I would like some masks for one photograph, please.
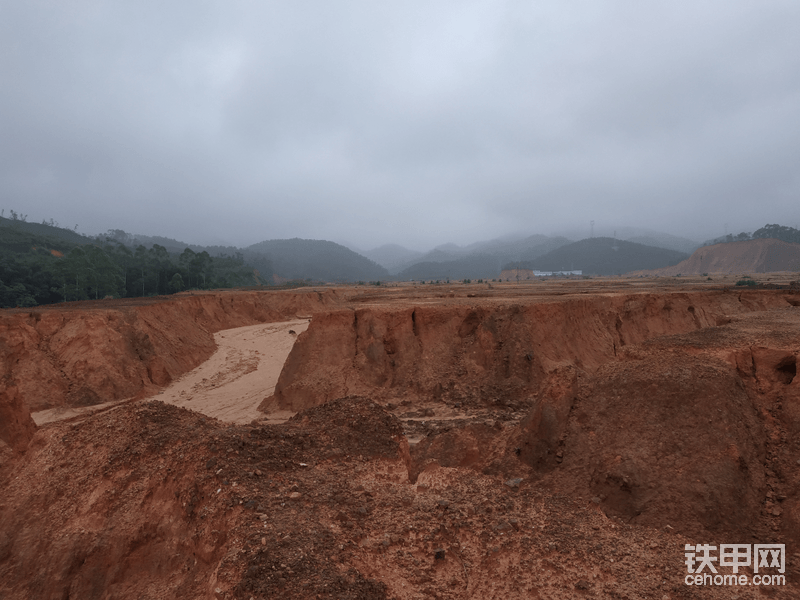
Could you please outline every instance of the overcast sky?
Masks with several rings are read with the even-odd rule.
[[[365,249],[392,242],[423,250],[444,242],[464,244],[509,233],[549,233],[558,231],[631,225],[702,239],[776,223],[800,226],[800,3],[795,0],[548,1],[359,2],[339,1],[72,1],[0,0],[0,207],[29,215],[27,220],[49,219],[93,235],[112,228],[199,243],[227,243],[242,246],[266,239],[300,237],[346,241]]]

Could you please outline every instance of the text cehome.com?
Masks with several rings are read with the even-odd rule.
[[[728,575],[704,573],[706,574],[687,574],[684,580],[685,585],[705,586],[714,585],[718,586],[727,585],[737,585],[741,586],[752,585],[786,585],[786,580],[785,575],[755,575],[751,578],[744,574],[736,575],[730,574]]]
[[[785,568],[786,549],[784,544],[722,544],[718,546],[707,544],[685,544],[685,552],[687,572],[683,582],[689,586],[782,586],[786,585]],[[733,573],[727,574],[718,572],[716,566],[729,567]],[[740,574],[739,569],[744,567],[752,568],[753,575]],[[716,555],[719,547],[719,556]]]

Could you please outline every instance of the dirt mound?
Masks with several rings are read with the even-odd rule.
[[[205,451],[201,440],[216,426],[195,413],[159,404],[120,408],[81,424],[62,424],[41,429],[12,473],[1,472],[4,504],[0,513],[0,595],[9,598],[98,598],[102,596],[153,597],[208,597],[209,587],[227,535],[216,514],[200,513],[214,493],[205,483],[200,467]]]
[[[507,478],[515,478],[522,475],[528,476],[529,472],[513,453],[508,452],[508,441],[509,433],[498,420],[490,424],[481,422],[461,424],[453,427],[444,426],[428,435],[410,449],[411,462],[409,469],[409,480],[416,483],[420,474],[433,465],[450,468],[469,468],[488,475],[501,475]]]
[[[639,275],[643,274],[667,276],[713,273],[736,274],[759,273],[800,270],[800,244],[794,244],[775,239],[759,239],[745,241],[717,244],[700,248],[687,259],[674,266],[647,271],[637,271],[628,275]]]
[[[221,582],[241,565],[229,563],[246,541],[238,528],[247,528],[259,549],[265,523],[256,514],[280,512],[286,502],[294,502],[294,493],[323,501],[333,488],[317,484],[316,464],[331,458],[344,465],[385,458],[405,480],[405,466],[399,452],[400,427],[396,420],[367,399],[347,398],[300,416],[283,426],[229,427],[187,410],[157,402],[125,406],[76,424],[60,423],[42,428],[13,472],[1,472],[5,503],[0,508],[0,593],[4,598],[121,597],[211,597]],[[308,561],[308,577],[331,594],[355,587],[371,597],[385,587],[358,574],[339,573],[332,564],[315,565]],[[269,537],[277,549],[306,541],[306,552],[315,547],[334,551],[335,535],[313,536],[303,519],[290,519],[297,537],[289,545],[282,538]],[[279,552],[258,557],[270,563],[290,560]],[[259,593],[287,587],[276,576],[272,589],[259,582]],[[250,569],[239,588],[257,590],[247,582],[256,573]],[[290,563],[297,569],[294,555]]]
[[[641,360],[610,364],[603,367],[580,390],[572,406],[564,438],[554,451],[556,457],[559,452],[561,479],[570,478],[575,486],[571,492],[599,497],[601,508],[630,522],[659,527],[669,524],[688,534],[702,529],[744,537],[751,532],[748,516],[758,512],[765,485],[764,468],[766,432],[741,382],[729,365],[721,361],[681,354],[664,353]]]
[[[399,449],[398,444],[403,437],[403,428],[398,419],[386,412],[384,408],[367,398],[355,396],[337,399],[298,414],[287,421],[287,428],[291,431],[298,431],[308,435],[315,450],[315,455],[323,457],[356,454],[372,458],[397,458]]]

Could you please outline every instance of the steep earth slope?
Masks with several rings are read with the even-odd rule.
[[[481,305],[419,306],[400,309],[374,307],[328,312],[315,318],[293,347],[272,397],[265,399],[263,410],[298,410],[349,394],[369,394],[374,397],[395,402],[422,397],[448,403],[481,405],[501,400],[523,405],[546,384],[551,374],[572,366],[591,372],[615,357],[623,347],[660,335],[685,332],[714,325],[726,315],[788,305],[787,300],[780,294],[714,293],[640,294],[580,298],[548,302]]]
[[[0,360],[19,390],[23,401],[31,411],[62,405],[90,405],[98,402],[128,397],[164,384],[208,358],[215,348],[213,332],[233,327],[294,318],[300,313],[306,315],[336,303],[335,292],[285,293],[220,293],[179,296],[152,303],[142,302],[76,305],[72,302],[56,310],[4,311],[0,319]]]
[[[152,301],[147,300],[73,303],[45,309],[0,311],[0,412],[4,417],[0,425],[0,440],[7,446],[19,449],[30,439],[33,429],[30,412],[65,406],[87,406],[151,393],[206,360],[215,351],[214,332],[233,327],[308,316],[325,307],[335,306],[338,301],[336,292],[221,292],[178,296]]]
[[[744,274],[762,273],[782,271],[800,271],[800,245],[773,239],[757,239],[753,240],[716,244],[697,249],[689,258],[673,266],[644,272],[638,272],[630,274],[646,274],[667,276],[709,273]]]

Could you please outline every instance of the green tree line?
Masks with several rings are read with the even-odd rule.
[[[711,245],[721,243],[727,243],[759,239],[776,239],[791,243],[800,243],[800,230],[790,227],[777,224],[768,224],[763,227],[751,233],[747,232],[742,232],[736,235],[732,234],[706,241],[703,245]]]
[[[176,293],[188,289],[207,289],[237,287],[256,283],[254,268],[246,264],[242,254],[212,256],[206,251],[197,252],[187,247],[182,253],[171,253],[163,246],[155,244],[148,248],[143,245],[131,248],[110,238],[85,238],[87,243],[79,244],[54,236],[43,236],[18,227],[0,226],[0,307],[32,306],[59,302],[92,299],[151,296]]]

